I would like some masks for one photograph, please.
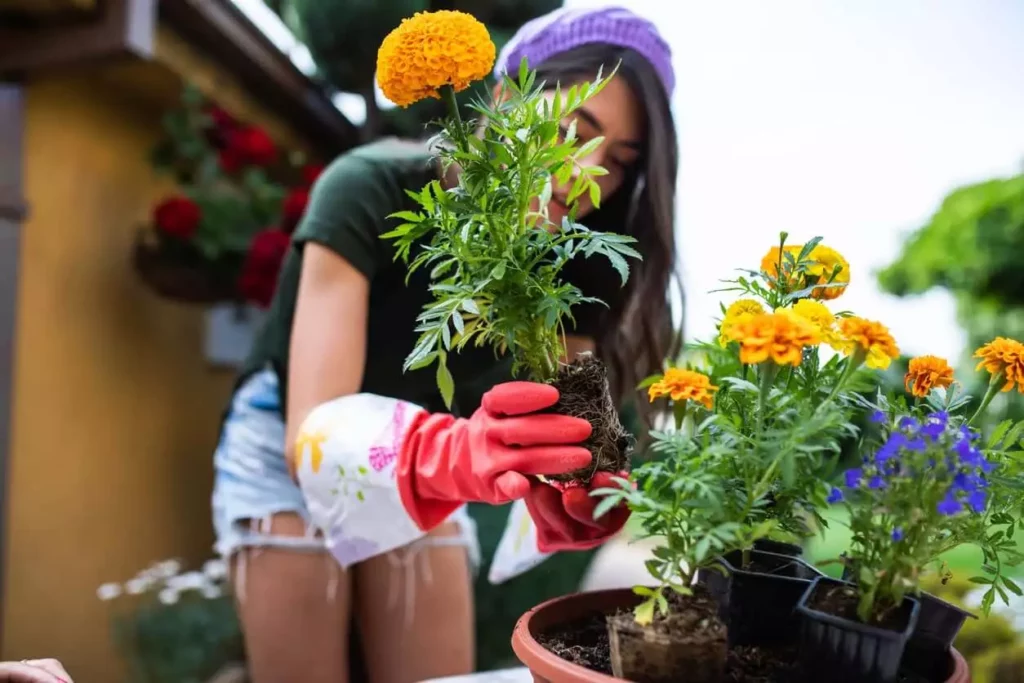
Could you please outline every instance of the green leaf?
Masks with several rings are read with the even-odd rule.
[[[644,626],[651,624],[653,622],[655,606],[656,605],[655,600],[652,598],[643,602],[634,609],[634,618],[637,624]]]
[[[991,449],[996,448],[1013,424],[1012,420],[1005,420],[998,425],[992,433],[988,441],[988,447]]]
[[[437,385],[446,407],[450,410],[452,407],[452,403],[454,395],[454,381],[450,371],[446,364],[445,355],[442,353],[438,355],[438,364],[436,376]]]

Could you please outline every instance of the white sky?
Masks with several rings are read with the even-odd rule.
[[[799,241],[819,234],[850,259],[853,284],[839,302],[841,307],[887,323],[906,352],[957,356],[963,343],[949,296],[940,291],[913,300],[898,300],[879,293],[872,272],[894,259],[904,234],[926,221],[946,193],[960,184],[1020,171],[1024,155],[1024,1],[1017,0],[784,0],[616,0],[655,21],[673,47],[678,85],[674,104],[681,145],[678,233],[687,293],[687,336],[710,334],[720,298],[706,293],[738,267],[754,267],[782,229]],[[307,55],[259,0],[234,0],[305,69],[312,67]],[[363,114],[344,97],[337,104],[356,120]],[[566,0],[567,6],[607,5],[596,0]]]
[[[853,284],[837,304],[888,324],[905,351],[956,356],[964,345],[950,297],[941,291],[907,301],[882,295],[871,273],[894,259],[904,234],[926,221],[947,192],[962,183],[1020,171],[1024,156],[1024,1],[1015,0],[780,0],[765,2],[758,0],[618,0],[656,22],[673,47],[678,86],[674,104],[681,143],[678,234],[687,290],[687,336],[709,334],[721,295],[705,295],[736,267],[754,267],[782,229],[801,241],[819,234],[850,259]],[[569,6],[593,6],[605,3],[567,0]]]

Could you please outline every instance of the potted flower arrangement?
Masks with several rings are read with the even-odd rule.
[[[866,655],[867,649],[834,647],[835,636],[816,637],[824,614],[830,627],[843,620],[856,634],[877,626],[879,617],[908,609],[893,659],[918,680],[967,680],[962,659],[945,642],[935,666],[925,671],[903,655],[904,645],[916,632],[915,607],[922,574],[940,563],[941,553],[964,542],[979,545],[986,551],[993,596],[1017,588],[1002,569],[1018,559],[1011,540],[1024,499],[1013,482],[1016,443],[986,448],[984,466],[954,471],[927,490],[947,494],[959,475],[985,477],[985,504],[956,488],[955,501],[983,516],[933,514],[918,507],[945,502],[908,494],[896,513],[887,506],[893,487],[868,480],[867,495],[844,494],[830,483],[842,442],[857,438],[866,462],[877,455],[858,418],[891,408],[892,425],[911,409],[899,400],[861,398],[899,353],[894,338],[881,323],[828,308],[850,285],[849,263],[819,239],[790,246],[785,233],[757,267],[729,281],[726,290],[740,295],[725,311],[716,341],[691,346],[688,366],[673,366],[645,383],[651,401],[664,400],[675,425],[650,435],[659,458],[600,492],[599,516],[625,501],[660,545],[649,564],[650,586],[558,598],[525,614],[514,632],[513,647],[539,681],[702,681],[788,681],[831,664],[827,680],[891,681],[898,672],[840,658]],[[554,226],[544,211],[553,181],[566,182],[578,171],[569,202],[587,192],[597,204],[596,169],[577,168],[597,139],[579,148],[571,127],[560,137],[559,123],[607,82],[602,77],[546,97],[525,64],[497,102],[475,101],[481,122],[462,121],[454,94],[488,73],[495,53],[483,25],[459,12],[435,12],[408,19],[383,41],[378,58],[378,78],[387,97],[403,107],[429,96],[445,100],[450,112],[435,143],[445,177],[412,194],[422,209],[394,215],[402,223],[385,236],[411,268],[431,267],[433,301],[419,317],[419,340],[406,362],[407,371],[435,365],[440,393],[450,403],[454,389],[446,358],[472,342],[510,354],[518,371],[558,386],[564,402],[559,411],[591,418],[594,469],[570,475],[585,481],[597,470],[624,471],[630,444],[611,406],[603,369],[593,357],[563,363],[563,322],[584,296],[559,278],[560,268],[578,254],[602,254],[627,279],[629,258],[639,258],[626,237],[591,232],[570,217]],[[825,508],[845,501],[860,532],[846,560],[857,572],[821,605],[818,595],[835,587],[800,556],[800,543],[825,526]],[[978,410],[983,411],[996,391],[1024,376],[1017,343],[1001,339],[980,354],[996,381]],[[920,360],[907,378],[910,389],[938,387],[951,431],[964,426],[950,415],[956,402],[941,387],[944,370]],[[442,61],[421,59],[425,35],[463,35],[467,53]],[[910,551],[890,523],[896,514],[906,515],[902,523],[930,541]],[[917,471],[908,466],[891,474],[911,481]]]
[[[471,104],[480,121],[462,121],[455,95],[473,80],[489,74],[496,53],[485,26],[468,14],[442,10],[406,19],[381,45],[378,61],[378,77],[385,96],[404,107],[430,95],[445,100],[449,111],[434,142],[444,176],[454,166],[460,171],[448,188],[438,179],[412,195],[422,210],[395,214],[403,223],[382,237],[393,242],[397,257],[407,260],[410,270],[429,266],[433,299],[419,317],[419,338],[404,365],[407,371],[434,365],[441,397],[450,405],[455,388],[445,359],[472,343],[511,355],[514,372],[559,387],[560,399],[554,411],[589,419],[594,428],[586,444],[594,454],[594,467],[553,478],[588,482],[596,471],[620,472],[628,469],[631,439],[619,420],[609,391],[605,366],[589,354],[563,364],[565,322],[575,306],[590,299],[559,275],[572,258],[599,255],[609,260],[625,283],[629,270],[627,258],[640,258],[628,236],[592,231],[575,221],[578,198],[586,193],[596,207],[601,200],[596,177],[607,172],[581,163],[602,142],[599,137],[580,145],[572,125],[563,135],[561,123],[604,87],[610,77],[554,91],[550,98],[523,62],[517,79],[506,77],[499,102],[479,97]],[[464,64],[419,58],[432,31],[462,36],[469,46]],[[576,177],[567,199],[571,213],[559,224],[552,223],[547,208],[555,182],[563,184]]]
[[[141,232],[133,253],[134,266],[145,283],[162,297],[193,304],[244,302],[266,308],[276,286],[278,272],[289,245],[289,236],[304,212],[311,187],[322,167],[304,163],[297,154],[288,159],[263,129],[242,122],[204,99],[194,87],[185,87],[180,107],[166,114],[162,122],[163,135],[152,155],[156,169],[171,176],[178,185],[178,191],[161,199],[154,208],[150,225]]]
[[[1003,424],[983,443],[971,424],[999,391],[1022,387],[1024,344],[999,338],[976,353],[993,380],[970,419],[963,414],[972,403],[956,384],[947,363],[931,356],[912,360],[905,382],[913,398],[862,395],[899,351],[884,325],[826,307],[849,285],[849,265],[818,240],[791,247],[784,236],[759,267],[728,283],[742,298],[724,310],[717,341],[692,346],[688,367],[671,367],[645,384],[652,401],[665,399],[674,424],[651,435],[656,459],[633,470],[628,486],[594,492],[604,498],[596,515],[625,500],[639,517],[645,534],[660,542],[648,564],[652,582],[637,589],[570,596],[545,603],[524,615],[513,634],[513,648],[539,681],[631,680],[637,683],[668,681],[967,681],[970,674],[951,644],[967,613],[921,591],[922,578],[946,572],[941,555],[965,543],[980,547],[985,556],[984,575],[971,580],[989,587],[982,610],[1020,590],[1007,571],[1022,558],[1013,539],[1024,507],[1019,441],[1024,425]],[[824,512],[829,505],[845,505],[854,537],[843,561],[849,569],[844,582],[828,578],[796,554],[759,551],[764,540],[797,544],[825,526]],[[831,484],[840,439],[855,436],[863,462]],[[872,428],[859,432],[854,418],[867,414]]]

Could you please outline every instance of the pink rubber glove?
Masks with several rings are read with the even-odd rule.
[[[529,493],[525,498],[526,505],[537,529],[537,547],[542,552],[552,552],[568,550],[586,550],[599,546],[622,529],[631,514],[629,508],[623,503],[611,509],[598,519],[594,520],[594,512],[601,499],[590,495],[591,490],[620,486],[612,478],[617,477],[626,478],[628,473],[597,472],[588,487],[571,484],[561,488],[541,482],[534,482]]]
[[[556,404],[559,396],[557,389],[549,385],[529,382],[510,382],[496,386],[484,395],[481,407],[468,419],[457,419],[447,414],[420,413],[407,430],[398,457],[396,476],[402,503],[412,520],[424,531],[435,527],[466,502],[502,504],[524,497],[532,491],[529,475],[566,473],[591,464],[592,454],[580,445],[591,434],[591,424],[585,420],[551,413],[535,414]]]

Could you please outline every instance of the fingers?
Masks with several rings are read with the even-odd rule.
[[[550,385],[532,382],[508,382],[495,386],[482,396],[482,407],[489,413],[493,415],[523,415],[550,408],[558,401],[559,393],[557,389]]]
[[[488,435],[500,443],[510,446],[531,446],[581,443],[591,435],[592,427],[588,420],[554,414],[539,414],[492,421],[488,429]]]
[[[577,446],[548,446],[516,449],[504,449],[501,459],[501,469],[528,475],[554,475],[567,473],[590,466],[592,462],[592,455],[588,449]]]
[[[530,493],[525,500],[530,515],[534,521],[538,534],[538,548],[544,552],[548,552],[544,547],[550,547],[554,544],[563,543],[578,536],[575,522],[563,513],[562,508],[561,493],[552,486],[537,481],[532,487]]]
[[[0,682],[13,683],[71,683],[71,678],[59,663],[54,660],[35,660],[16,663],[12,662],[6,662],[0,663]]]
[[[561,493],[561,503],[566,513],[574,520],[586,526],[593,528],[604,528],[603,520],[594,520],[594,511],[600,499],[589,495],[589,490],[578,486],[569,488]]]
[[[615,479],[628,479],[628,473],[623,471],[615,473],[603,471],[598,471],[592,478],[589,489],[594,490],[604,488],[617,488],[621,486]]]
[[[507,499],[497,504],[501,504],[526,497],[530,490],[531,485],[528,479],[518,472],[510,471],[499,475],[495,480],[494,486],[495,490],[499,495],[503,496]]]

